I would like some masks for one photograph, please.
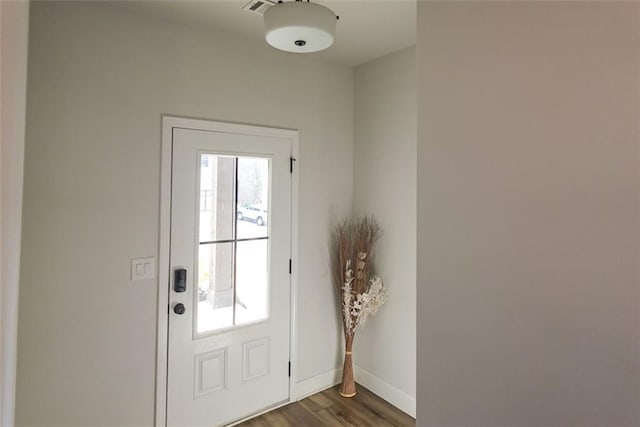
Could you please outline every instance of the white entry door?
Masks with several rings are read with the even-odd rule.
[[[222,132],[174,128],[172,139],[172,165],[167,407],[167,426],[215,426],[224,425],[288,400],[289,394],[291,184],[289,164],[292,146],[290,139]]]

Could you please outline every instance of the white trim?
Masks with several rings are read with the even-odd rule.
[[[158,268],[158,287],[157,336],[155,403],[155,423],[157,427],[166,426],[167,386],[168,346],[168,327],[169,269],[165,267],[169,266],[170,240],[171,179],[172,145],[172,134],[173,124],[170,119],[162,117],[162,126],[161,164],[160,197],[159,245]]]
[[[299,132],[295,130],[186,118],[164,115],[162,119],[162,132],[160,186],[160,204],[158,278],[157,346],[156,362],[155,409],[155,427],[166,427],[168,350],[168,317],[170,230],[171,200],[172,133],[174,128],[180,128],[249,135],[286,138],[291,140],[292,156],[297,159],[299,150]],[[290,358],[292,363],[289,392],[289,402],[292,401],[296,362],[297,330],[295,326],[297,299],[298,255],[298,178],[297,167],[294,167],[291,183],[291,255],[292,259],[291,292]]]
[[[340,383],[342,374],[342,368],[336,368],[304,380],[295,384],[294,392],[291,395],[291,401],[298,401],[334,386]]]
[[[414,418],[416,417],[416,398],[386,382],[359,366],[354,364],[354,376],[357,382],[372,392]]]
[[[243,124],[208,120],[204,119],[198,119],[164,115],[162,116],[163,124],[166,122],[170,124],[170,128],[177,128],[199,130],[227,133],[241,134],[268,137],[285,138],[291,139],[294,144],[298,137],[298,131],[293,129],[277,128],[258,125]]]
[[[298,173],[300,161],[299,154],[299,133],[296,131],[292,138],[292,150],[291,157],[295,160],[291,180],[291,246],[290,307],[290,362],[289,395],[289,401],[291,402],[293,398],[297,379],[297,338],[298,296],[298,271],[299,266],[298,245],[298,232],[299,210],[298,206],[299,194],[299,173]]]

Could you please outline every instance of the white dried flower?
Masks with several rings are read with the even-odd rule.
[[[347,261],[345,268],[345,283],[343,287],[343,313],[347,335],[353,335],[358,327],[365,324],[368,317],[375,315],[381,306],[386,302],[387,298],[386,290],[382,280],[379,276],[375,276],[369,280],[366,292],[360,294],[354,295],[353,290],[351,285],[353,281],[353,272],[350,268],[351,262]]]

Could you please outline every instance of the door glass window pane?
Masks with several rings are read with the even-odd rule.
[[[199,245],[198,256],[198,284],[197,307],[197,332],[201,334],[216,329],[228,327],[233,325],[233,303],[234,299],[233,272],[233,242],[228,243],[204,244]]]
[[[200,159],[199,230],[200,242],[228,240],[233,238],[235,178],[234,180],[235,157],[223,156],[211,154],[202,154]]]
[[[236,263],[237,272],[236,283],[236,324],[251,322],[267,318],[268,302],[268,240],[252,240],[237,242]]]
[[[268,233],[268,206],[269,160],[262,158],[256,158],[240,157],[238,161],[238,206],[237,219],[238,239],[242,239],[260,237],[267,237]]]
[[[266,319],[269,314],[269,235],[270,159],[262,158],[227,156],[204,153],[199,156],[198,243],[197,277],[198,291],[194,297],[197,309],[196,328],[198,335],[217,330]]]

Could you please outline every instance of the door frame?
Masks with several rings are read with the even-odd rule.
[[[174,128],[178,128],[269,137],[285,138],[291,140],[291,157],[297,161],[299,157],[299,132],[295,130],[182,117],[162,115],[162,132],[160,186],[159,255],[158,260],[157,337],[155,399],[155,427],[166,427],[167,401],[169,297],[170,281],[170,240],[172,161],[172,136]],[[289,378],[289,402],[293,401],[296,378],[297,356],[297,330],[296,326],[297,310],[298,256],[298,167],[292,167],[291,178],[291,263],[290,288],[290,351],[291,374]]]

